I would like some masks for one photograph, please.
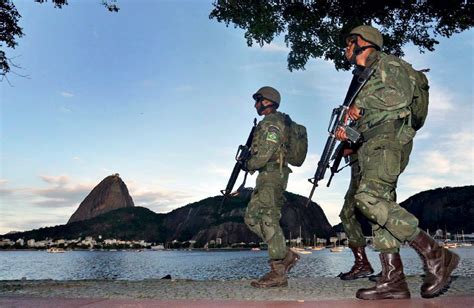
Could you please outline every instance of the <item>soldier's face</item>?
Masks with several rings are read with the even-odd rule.
[[[262,115],[261,112],[263,108],[263,98],[262,96],[258,96],[256,97],[255,98],[255,102],[254,106],[256,110],[259,115]]]
[[[353,55],[354,49],[356,45],[355,43],[357,42],[358,38],[357,36],[351,36],[346,39],[346,41],[345,56],[348,61],[350,61]]]
[[[265,107],[272,105],[272,102],[269,101],[264,99],[260,99],[255,101],[255,108],[259,116],[264,115],[265,115],[269,113],[269,109]]]
[[[263,105],[261,100],[257,100],[256,99],[255,104],[254,106],[256,110],[259,115],[262,115],[261,110],[262,112]]]

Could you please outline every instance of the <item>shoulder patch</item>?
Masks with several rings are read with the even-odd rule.
[[[271,126],[268,127],[266,136],[266,140],[271,142],[278,143],[280,138],[280,129],[276,126],[271,125]]]

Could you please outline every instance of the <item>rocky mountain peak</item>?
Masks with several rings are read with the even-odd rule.
[[[96,186],[94,188],[81,203],[69,220],[68,223],[90,219],[102,214],[121,208],[133,207],[134,203],[128,191],[126,184],[123,182],[118,173],[116,173],[105,178]]]

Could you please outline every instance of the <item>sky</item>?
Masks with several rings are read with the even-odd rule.
[[[110,13],[96,1],[71,1],[63,9],[55,9],[50,2],[39,4],[31,0],[15,1],[25,37],[18,39],[18,47],[7,52],[21,68],[8,76],[9,82],[0,82],[0,234],[66,223],[79,204],[100,181],[111,174],[118,173],[127,185],[135,204],[162,213],[219,193],[225,187],[233,167],[237,146],[245,142],[256,114],[251,96],[261,86],[272,86],[280,91],[282,98],[280,111],[290,114],[293,120],[308,127],[309,155],[301,168],[293,168],[287,190],[307,197],[312,187],[306,180],[313,176],[327,137],[327,127],[332,109],[342,103],[351,77],[350,72],[335,70],[333,63],[319,59],[310,59],[304,71],[288,71],[286,61],[289,50],[280,36],[269,45],[248,47],[242,30],[208,19],[213,1],[119,1],[119,13]],[[419,192],[440,187],[474,185],[474,110],[473,105],[474,29],[447,38],[440,38],[435,51],[422,54],[413,46],[405,46],[405,59],[418,69],[429,68],[430,102],[427,123],[416,135],[409,165],[398,182],[398,200],[402,201]],[[322,181],[313,198],[323,209],[331,225],[337,224],[351,174],[348,168],[335,176],[329,189]],[[256,175],[248,179],[247,186],[254,185]]]

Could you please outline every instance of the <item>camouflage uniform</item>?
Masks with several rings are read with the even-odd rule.
[[[354,207],[358,209],[371,221],[374,233],[374,245],[379,251],[390,253],[398,252],[401,242],[413,240],[419,232],[417,218],[396,203],[396,187],[399,175],[403,172],[407,165],[412,147],[412,142],[415,132],[409,125],[409,106],[412,100],[414,88],[406,70],[400,64],[398,58],[375,51],[368,57],[368,66],[375,68],[375,73],[361,91],[355,101],[356,106],[364,110],[364,115],[356,123],[356,128],[364,137],[365,141],[357,152],[358,163],[353,165],[351,183],[341,215],[344,226],[348,233],[349,241],[356,243],[365,244],[359,224],[354,215]]]
[[[251,147],[251,157],[247,163],[247,168],[250,172],[258,170],[259,174],[256,180],[256,185],[245,213],[245,222],[247,226],[268,244],[268,248],[270,259],[275,260],[283,259],[287,253],[287,249],[283,232],[280,226],[281,208],[284,203],[284,198],[283,193],[286,189],[289,175],[291,171],[284,160],[283,145],[287,137],[287,133],[285,123],[285,116],[282,112],[275,111],[275,112],[265,116],[263,120],[259,122],[255,131],[253,141]]]
[[[359,186],[361,173],[360,172],[360,167],[358,162],[358,158],[357,154],[350,155],[351,169],[351,179],[348,190],[345,196],[345,201],[342,209],[339,215],[345,231],[349,244],[356,247],[362,247],[366,245],[366,243],[361,226],[360,222],[356,219],[355,212],[356,206],[354,196]]]

